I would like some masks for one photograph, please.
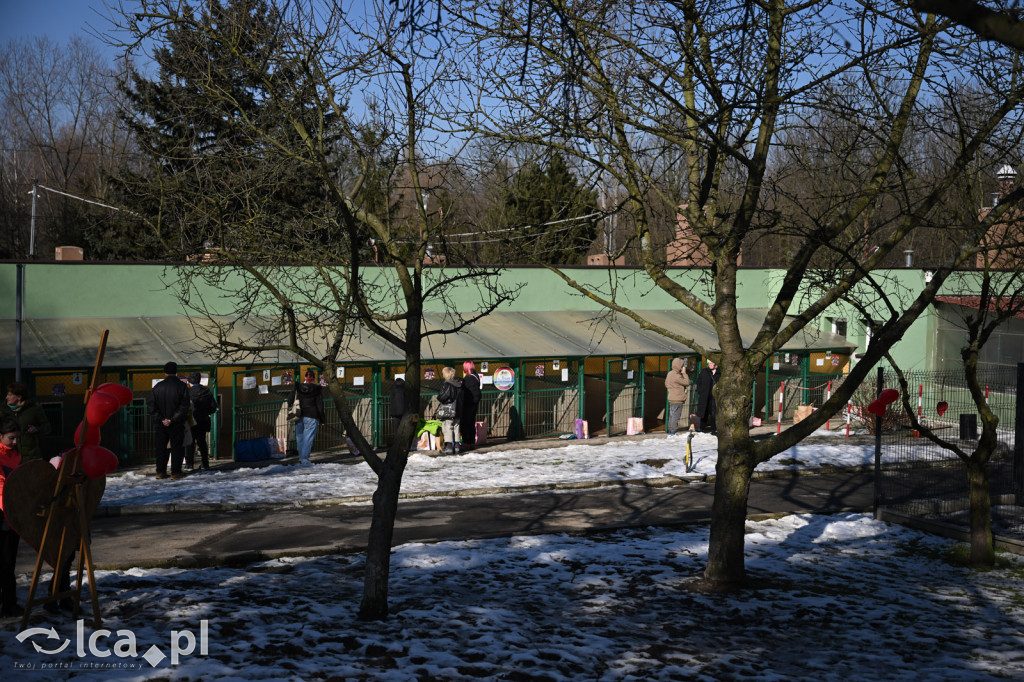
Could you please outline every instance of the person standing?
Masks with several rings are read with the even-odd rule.
[[[47,435],[51,432],[51,426],[46,416],[42,406],[28,399],[28,391],[25,385],[19,382],[13,382],[7,386],[6,402],[0,408],[0,418],[7,416],[15,417],[19,425],[19,445],[18,450],[23,461],[42,458],[42,454],[39,441],[40,436]]]
[[[190,406],[189,394],[187,385],[177,377],[177,366],[175,362],[169,362],[164,365],[165,378],[155,385],[148,398],[148,405],[155,424],[156,470],[156,478],[161,479],[167,478],[168,453],[171,461],[171,478],[176,480],[183,477],[182,468],[184,453],[185,430]]]
[[[467,359],[463,364],[464,376],[461,382],[461,405],[459,412],[460,431],[462,435],[462,444],[467,447],[476,446],[476,419],[479,403],[481,399],[481,382],[479,376],[475,374],[475,365],[473,361]]]
[[[668,403],[666,413],[665,430],[668,436],[675,436],[679,422],[684,410],[689,404],[690,379],[685,370],[685,361],[681,358],[674,358],[671,363],[671,368],[665,379]]]
[[[442,370],[443,383],[437,395],[439,404],[435,417],[442,422],[442,433],[445,443],[442,454],[454,454],[460,451],[460,439],[462,407],[461,403],[464,397],[463,386],[464,382],[455,378],[455,368],[446,366]]]
[[[707,365],[700,373],[697,380],[698,400],[698,409],[697,414],[701,431],[717,434],[717,409],[713,391],[719,377],[719,371],[717,365],[714,361],[708,360]]]
[[[7,522],[3,506],[3,491],[8,476],[22,462],[18,447],[20,426],[16,418],[8,414],[0,418],[0,599],[3,617],[18,616],[22,608],[17,604],[16,593],[16,579],[15,575],[19,536]]]
[[[397,433],[400,423],[405,413],[406,400],[405,385],[405,380],[399,376],[395,380],[390,390],[390,410],[394,425],[394,431]]]
[[[212,416],[217,410],[217,402],[211,391],[201,383],[201,373],[194,372],[188,376],[189,395],[192,405],[194,424],[191,428],[191,432],[193,443],[188,449],[186,455],[186,466],[190,469],[194,467],[195,452],[198,447],[201,457],[201,470],[209,470],[209,451],[208,436],[212,427]]]
[[[303,383],[294,385],[288,401],[290,410],[298,399],[300,415],[295,424],[296,445],[298,450],[300,466],[307,466],[311,464],[310,459],[313,443],[319,427],[320,422],[324,420],[324,412],[322,392],[321,386],[316,382],[316,373],[310,368],[306,373]]]

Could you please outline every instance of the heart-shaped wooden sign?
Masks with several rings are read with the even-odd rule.
[[[48,461],[33,460],[24,463],[12,471],[7,477],[3,490],[3,507],[8,523],[31,546],[38,551],[41,544],[46,526],[46,510],[54,494],[58,478],[58,472]],[[73,498],[72,492],[75,482],[82,479],[82,505],[86,524],[92,519],[104,492],[106,480],[105,476],[94,478],[66,476],[64,489],[67,491],[53,508],[50,535],[43,558],[52,568],[59,565],[61,532],[65,531],[63,557],[79,549],[81,534],[78,510],[72,502]]]

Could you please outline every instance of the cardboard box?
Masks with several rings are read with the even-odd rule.
[[[809,405],[799,405],[794,411],[793,423],[796,424],[810,416],[814,412],[815,408]]]

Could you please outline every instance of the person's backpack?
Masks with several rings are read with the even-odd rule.
[[[213,395],[212,392],[207,392],[202,396],[200,404],[196,404],[196,411],[202,416],[210,416],[217,412],[218,408],[218,404]]]
[[[457,398],[456,390],[454,386],[446,381],[443,383],[441,388],[438,393],[438,401],[443,404],[451,404],[455,402]]]

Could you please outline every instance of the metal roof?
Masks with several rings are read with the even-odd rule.
[[[550,311],[516,312],[494,312],[454,335],[425,337],[423,347],[423,360],[459,360],[467,358],[538,358],[682,354],[695,352],[656,333],[641,329],[633,320],[621,315],[612,318],[592,311]],[[103,362],[105,367],[159,367],[169,360],[188,365],[247,364],[294,364],[303,360],[290,352],[276,351],[225,362],[202,348],[192,322],[185,316],[93,317],[25,320],[22,336],[22,367],[42,369],[79,368],[93,366],[103,330],[110,330]],[[651,323],[690,337],[710,348],[717,348],[717,337],[709,324],[687,309],[643,311]],[[342,362],[404,362],[404,353],[363,329],[342,352]],[[810,329],[799,334],[782,350],[836,350],[848,352],[855,346],[842,337]],[[16,323],[12,319],[0,320],[0,347],[5,348],[2,366],[13,367]],[[740,311],[740,329],[745,342],[750,343],[765,312],[749,309]],[[424,314],[424,330],[437,329],[452,323],[447,315],[440,313]],[[248,339],[258,331],[254,326],[237,322],[232,332],[235,339]],[[325,341],[313,339],[318,354],[324,353]]]

